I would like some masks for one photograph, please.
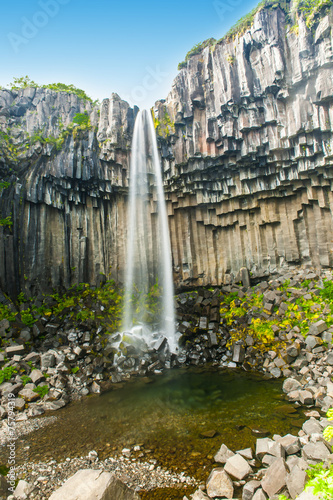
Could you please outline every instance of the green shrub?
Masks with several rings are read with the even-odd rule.
[[[11,366],[7,367],[5,367],[1,370],[0,371],[0,384],[1,384],[5,381],[9,381],[12,377],[13,375],[17,373],[17,369],[15,367]]]
[[[39,386],[32,390],[37,393],[38,393],[41,398],[44,398],[46,394],[47,395],[49,391],[49,387],[46,385],[42,385],[44,386]]]

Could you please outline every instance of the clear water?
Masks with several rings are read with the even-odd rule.
[[[103,458],[120,453],[123,448],[138,444],[143,446],[144,460],[155,458],[159,464],[173,470],[183,471],[199,479],[206,479],[212,467],[214,454],[223,443],[235,450],[254,445],[256,438],[252,433],[252,429],[261,429],[274,434],[297,433],[305,419],[302,413],[285,400],[281,390],[282,381],[265,380],[261,377],[238,371],[204,370],[188,370],[174,370],[152,379],[139,379],[113,391],[81,400],[55,413],[59,417],[56,422],[26,437],[18,448],[18,459],[22,461],[53,459],[62,460],[67,457],[83,456],[93,449]],[[204,438],[206,431],[217,431],[214,438]],[[24,449],[29,444],[30,450]]]
[[[171,249],[162,175],[162,169],[159,156],[154,125],[151,113],[144,110],[137,114],[133,136],[129,182],[129,200],[127,242],[127,255],[125,277],[125,302],[123,324],[123,330],[130,333],[136,324],[144,324],[147,311],[146,303],[150,289],[157,281],[161,288],[162,294],[157,327],[167,338],[171,351],[175,351],[177,345],[175,337],[174,293],[173,286]],[[142,298],[142,303],[138,300],[134,301],[133,297],[139,294]]]

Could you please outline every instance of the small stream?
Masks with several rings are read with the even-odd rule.
[[[212,468],[214,454],[223,443],[235,450],[253,446],[257,437],[252,431],[260,429],[272,434],[297,433],[305,419],[302,412],[286,401],[282,392],[282,380],[266,380],[261,376],[240,371],[227,371],[215,368],[206,369],[183,369],[171,370],[164,374],[147,379],[136,379],[100,396],[92,396],[71,404],[55,413],[57,421],[19,440],[17,444],[17,462],[55,459],[61,461],[68,457],[85,456],[92,450],[97,450],[100,459],[120,453],[123,448],[141,445],[141,451],[132,455],[137,456],[142,453],[140,460],[157,459],[159,464],[172,470],[182,471],[204,481]]]

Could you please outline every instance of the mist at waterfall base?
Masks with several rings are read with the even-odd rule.
[[[127,231],[127,252],[125,278],[124,309],[122,325],[122,333],[119,345],[128,347],[130,351],[134,349],[139,353],[145,353],[149,349],[163,350],[167,349],[172,353],[176,353],[178,344],[175,328],[174,295],[172,272],[172,261],[167,212],[164,193],[161,164],[159,156],[154,124],[151,114],[144,110],[139,112],[136,118],[133,136],[129,183],[129,201]]]

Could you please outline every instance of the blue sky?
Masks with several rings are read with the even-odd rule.
[[[0,85],[5,86],[15,77],[26,75],[40,84],[57,82],[70,83],[85,90],[92,98],[101,100],[116,92],[123,98],[142,107],[150,107],[157,99],[166,97],[177,73],[177,65],[195,44],[211,37],[221,38],[236,21],[255,7],[259,1],[233,0],[171,0],[164,2],[144,0],[140,2],[105,0],[18,0],[2,4],[0,23],[0,48],[1,58]]]

